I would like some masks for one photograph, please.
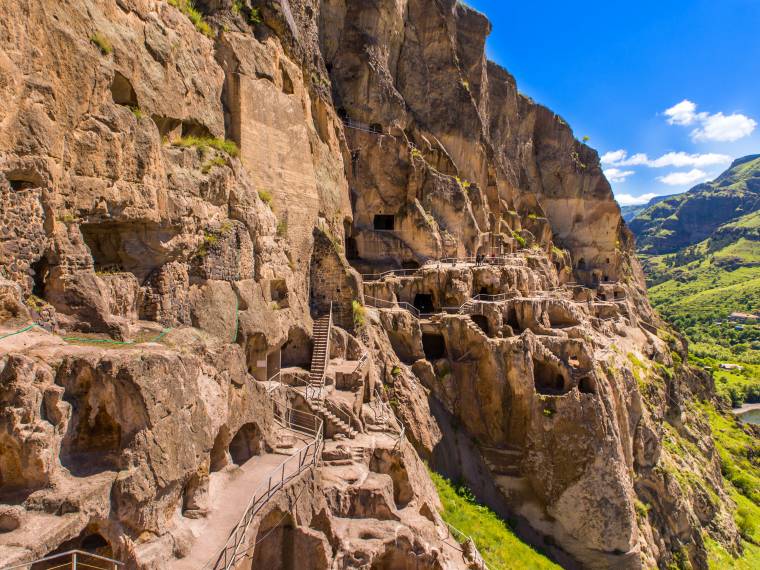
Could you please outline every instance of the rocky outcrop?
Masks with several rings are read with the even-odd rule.
[[[0,133],[0,269],[0,501],[0,561],[21,563],[66,548],[92,547],[135,568],[180,568],[217,557],[255,488],[279,468],[282,489],[266,500],[243,530],[252,566],[328,568],[479,568],[478,553],[452,542],[424,464],[469,484],[477,496],[566,566],[642,568],[686,556],[696,568],[706,566],[702,528],[731,548],[737,540],[707,429],[688,399],[709,396],[689,370],[676,365],[664,330],[652,313],[630,239],[593,150],[576,140],[563,119],[519,94],[512,76],[484,58],[488,19],[455,0],[199,2],[197,14],[184,1],[126,0],[43,5],[20,0],[0,0],[8,31],[0,40]],[[320,424],[327,439],[313,465],[288,479],[280,462],[321,445]],[[314,340],[314,321],[332,310],[334,330]],[[310,369],[315,342],[327,355],[317,379]]]

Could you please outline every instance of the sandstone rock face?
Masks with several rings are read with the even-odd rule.
[[[256,490],[279,472],[283,488],[266,500],[244,530],[247,568],[479,568],[478,551],[452,542],[425,465],[468,484],[476,495],[567,567],[644,569],[686,556],[694,567],[706,568],[703,531],[733,550],[739,544],[709,430],[691,400],[712,397],[709,382],[684,365],[685,350],[652,313],[632,244],[594,150],[577,141],[563,119],[519,94],[513,77],[485,58],[488,19],[454,0],[289,0],[197,2],[202,18],[195,26],[183,11],[163,0],[40,2],[0,0],[5,25],[0,40],[0,397],[0,564],[21,563],[72,548],[90,548],[140,569],[212,567]],[[310,467],[287,479],[282,463],[319,444],[318,424],[327,438]],[[319,335],[331,308],[333,329]],[[316,376],[320,397],[309,393]]]

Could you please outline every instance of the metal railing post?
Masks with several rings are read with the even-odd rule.
[[[75,551],[72,555],[72,568],[73,570],[77,570],[77,554]]]

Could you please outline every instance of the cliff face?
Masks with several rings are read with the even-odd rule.
[[[297,472],[242,530],[246,548],[238,567],[381,568],[478,568],[478,553],[451,542],[420,456],[446,475],[465,480],[478,496],[567,566],[641,568],[682,559],[706,568],[703,529],[733,550],[738,543],[709,430],[691,399],[711,397],[707,381],[683,366],[685,350],[653,317],[630,238],[593,150],[577,141],[563,119],[519,94],[513,78],[483,55],[490,26],[485,17],[451,0],[200,2],[197,14],[183,1],[131,0],[52,3],[0,0],[7,22],[0,39],[0,200],[0,302],[3,331],[20,333],[0,339],[0,438],[1,562],[24,562],[57,550],[94,544],[137,568],[196,568],[217,557],[255,487],[279,461],[309,449],[316,467]],[[294,416],[323,422],[324,450],[306,425],[293,426]],[[484,266],[470,261],[476,254],[492,257]]]

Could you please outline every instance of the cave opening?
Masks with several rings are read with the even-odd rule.
[[[522,328],[519,321],[516,308],[514,307],[510,307],[507,312],[506,317],[506,324],[509,325],[512,330],[513,334],[518,334],[522,332]]]
[[[289,291],[287,283],[285,279],[279,278],[281,279],[272,279],[269,283],[271,301],[277,303],[278,308],[285,308],[289,307]]]
[[[87,395],[72,402],[73,419],[70,423],[69,431],[64,437],[60,457],[62,465],[68,469],[74,476],[84,476],[118,468],[120,461],[122,430],[120,425],[103,405],[99,405],[97,410],[93,410],[87,400]]]
[[[242,465],[254,456],[259,455],[263,452],[263,437],[261,431],[257,425],[251,422],[243,425],[237,432],[230,442],[229,449],[229,453],[233,463],[237,465]]]
[[[389,214],[375,214],[373,220],[373,228],[378,231],[391,231],[395,229],[395,215]]]
[[[590,394],[594,394],[596,393],[594,380],[590,376],[585,376],[580,379],[578,384],[578,388],[581,393]]]
[[[294,84],[290,76],[283,65],[281,63],[280,68],[282,80],[282,90],[284,94],[289,95],[294,94]]]
[[[540,394],[547,395],[559,395],[567,392],[565,379],[556,365],[542,360],[533,359],[534,383],[536,391]]]
[[[586,263],[584,258],[581,258],[578,262],[577,264],[577,268],[581,270],[585,270],[586,268]]]
[[[137,95],[131,83],[124,75],[117,71],[116,71],[110,86],[111,95],[114,103],[132,108],[138,108],[138,100]]]
[[[31,264],[30,269],[31,269],[33,282],[32,294],[41,299],[45,299],[45,293],[46,283],[50,273],[49,264],[46,257],[43,257]]]
[[[421,314],[431,314],[435,313],[435,307],[433,302],[433,298],[432,294],[428,293],[419,293],[415,295],[413,304],[415,308],[417,308]]]
[[[282,367],[296,367],[309,369],[311,363],[312,341],[308,334],[300,327],[292,326],[289,331],[287,341],[282,348]]]
[[[253,551],[251,568],[265,568],[269,570],[295,570],[305,566],[302,560],[296,560],[296,529],[291,515],[278,509],[273,509],[261,522],[254,543],[255,547]]]
[[[447,353],[446,344],[443,335],[428,333],[423,333],[422,338],[423,350],[427,360],[431,361],[446,357]]]
[[[373,123],[369,125],[369,131],[374,134],[383,134],[384,131],[383,126],[379,123]]]
[[[478,327],[480,329],[488,336],[492,336],[490,325],[487,317],[483,315],[477,314],[475,315],[470,315],[470,317],[473,321]]]
[[[114,552],[110,543],[98,530],[96,525],[90,523],[78,536],[62,543],[52,551],[48,553],[45,557],[53,556],[74,550],[79,550],[87,553],[110,558],[114,558]],[[69,568],[72,563],[70,557],[66,556],[52,560],[36,563],[30,566],[30,570],[51,570],[64,567]],[[79,553],[77,567],[86,568],[103,568],[103,562],[93,557],[89,557],[85,554]]]
[[[419,269],[420,267],[420,263],[415,260],[406,260],[401,263],[402,270],[403,269]]]

